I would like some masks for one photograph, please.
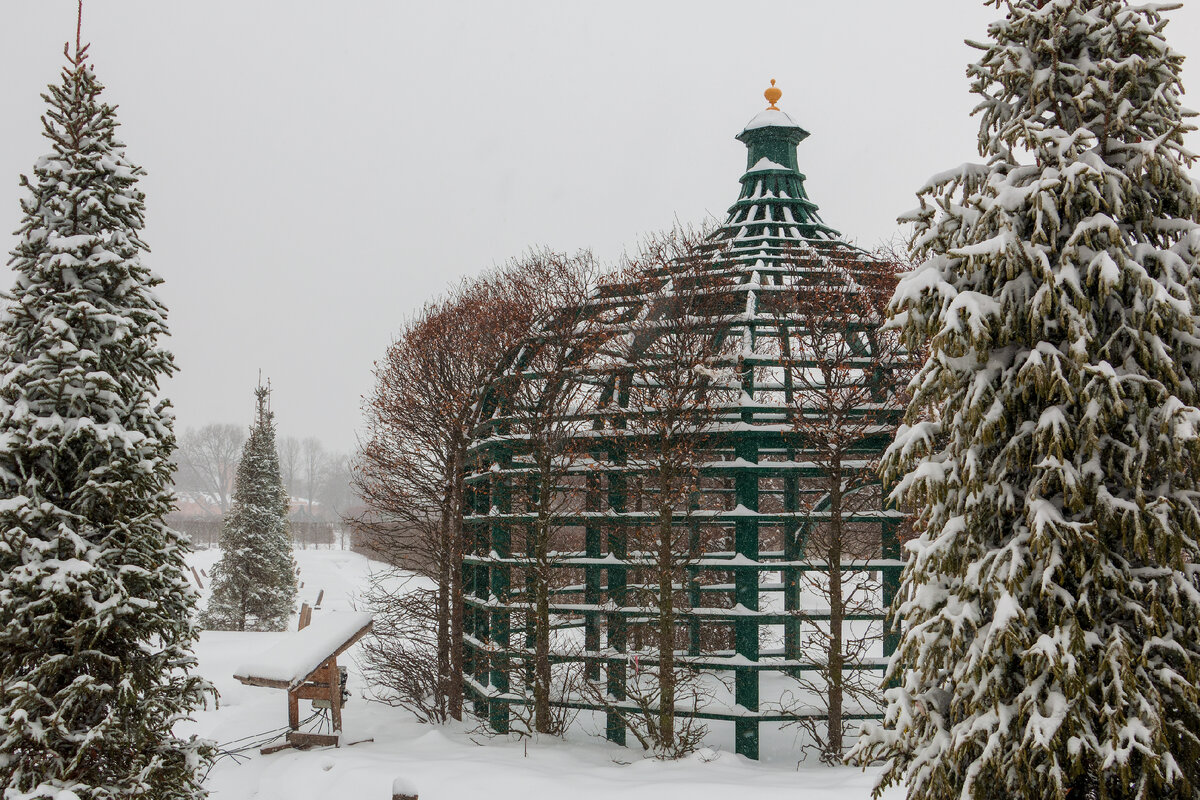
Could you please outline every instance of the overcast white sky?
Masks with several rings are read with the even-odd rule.
[[[929,175],[975,157],[976,128],[964,69],[975,53],[962,40],[985,38],[986,24],[1001,13],[974,0],[709,1],[400,2],[396,0],[85,0],[84,35],[110,102],[117,103],[130,158],[147,168],[149,262],[163,277],[180,374],[167,385],[183,428],[215,421],[249,423],[258,369],[271,378],[282,434],[319,437],[331,448],[352,450],[373,367],[407,314],[452,282],[540,244],[571,250],[586,246],[611,259],[648,231],[720,217],[736,197],[746,151],[733,137],[765,103],[761,93],[772,77],[785,92],[780,105],[812,133],[798,155],[812,195],[830,224],[867,247],[894,234],[896,216],[915,204],[913,192]],[[0,225],[12,232],[19,221],[17,179],[47,147],[40,135],[41,90],[58,75],[63,43],[74,35],[75,0],[0,0],[0,187]],[[1190,60],[1184,79],[1200,97],[1200,0],[1170,14],[1169,41]]]

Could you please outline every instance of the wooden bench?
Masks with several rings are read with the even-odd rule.
[[[369,632],[373,624],[371,615],[363,612],[325,612],[314,617],[306,604],[301,610],[299,630],[239,667],[233,676],[245,685],[286,689],[288,699],[288,731],[285,745],[300,748],[315,746],[340,746],[342,727],[342,688],[336,658]],[[299,702],[303,699],[328,702],[332,720],[333,735],[303,733],[299,731]],[[278,750],[278,746],[263,752]]]

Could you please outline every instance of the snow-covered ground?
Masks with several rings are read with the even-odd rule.
[[[475,800],[525,800],[569,796],[571,800],[646,799],[726,800],[752,791],[756,800],[804,797],[808,800],[867,800],[877,772],[799,765],[780,732],[770,747],[764,725],[765,761],[755,763],[716,746],[678,762],[664,763],[643,758],[639,749],[617,747],[581,729],[566,740],[544,739],[527,742],[488,737],[465,726],[432,726],[415,723],[407,712],[364,699],[365,686],[352,657],[348,660],[352,698],[344,712],[344,740],[359,744],[301,752],[289,749],[263,757],[255,747],[243,759],[221,758],[206,781],[216,800],[389,800],[394,779],[400,778],[418,790],[422,800]],[[200,712],[187,730],[235,747],[258,741],[286,726],[286,700],[281,690],[243,686],[231,677],[236,667],[288,634],[282,633],[203,632],[197,649],[201,673],[216,685],[221,694],[219,707]],[[297,550],[303,584],[299,600],[313,604],[323,589],[321,610],[350,610],[373,570],[381,567],[356,554],[338,550]],[[220,552],[211,550],[194,553],[189,563],[209,573]],[[903,791],[885,795],[900,799]],[[208,579],[201,575],[207,595]]]

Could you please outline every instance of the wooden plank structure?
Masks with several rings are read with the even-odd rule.
[[[305,604],[301,608],[298,632],[238,668],[234,677],[245,685],[285,689],[287,693],[289,731],[286,736],[286,745],[302,749],[314,746],[340,746],[342,727],[342,690],[337,658],[371,630],[374,622],[369,614],[358,612],[326,612],[313,619],[312,608]],[[300,731],[299,700],[326,701],[330,710],[333,734],[304,733]],[[282,748],[275,746],[271,752]]]

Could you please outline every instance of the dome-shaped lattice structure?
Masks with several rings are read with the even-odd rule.
[[[715,681],[686,704],[676,691],[677,716],[734,722],[736,751],[757,758],[759,723],[826,714],[820,704],[783,703],[781,695],[799,696],[789,681],[819,673],[828,682],[832,630],[829,619],[840,614],[867,644],[842,659],[839,675],[865,669],[875,686],[894,643],[882,626],[899,577],[898,513],[883,507],[874,467],[901,415],[894,391],[905,357],[879,330],[881,301],[889,285],[884,264],[845,243],[820,219],[797,166],[796,147],[808,134],[785,113],[772,107],[756,116],[737,137],[749,148],[741,192],[724,225],[697,248],[676,242],[672,257],[608,284],[543,327],[500,370],[483,398],[468,474],[464,679],[477,711],[498,731],[508,731],[511,716],[539,703],[606,713],[608,738],[623,743],[628,721],[660,699],[645,690],[644,674],[665,659],[692,675],[732,676],[728,697]],[[821,607],[819,594],[835,585],[869,599]],[[870,716],[877,710],[846,703],[845,717]]]

